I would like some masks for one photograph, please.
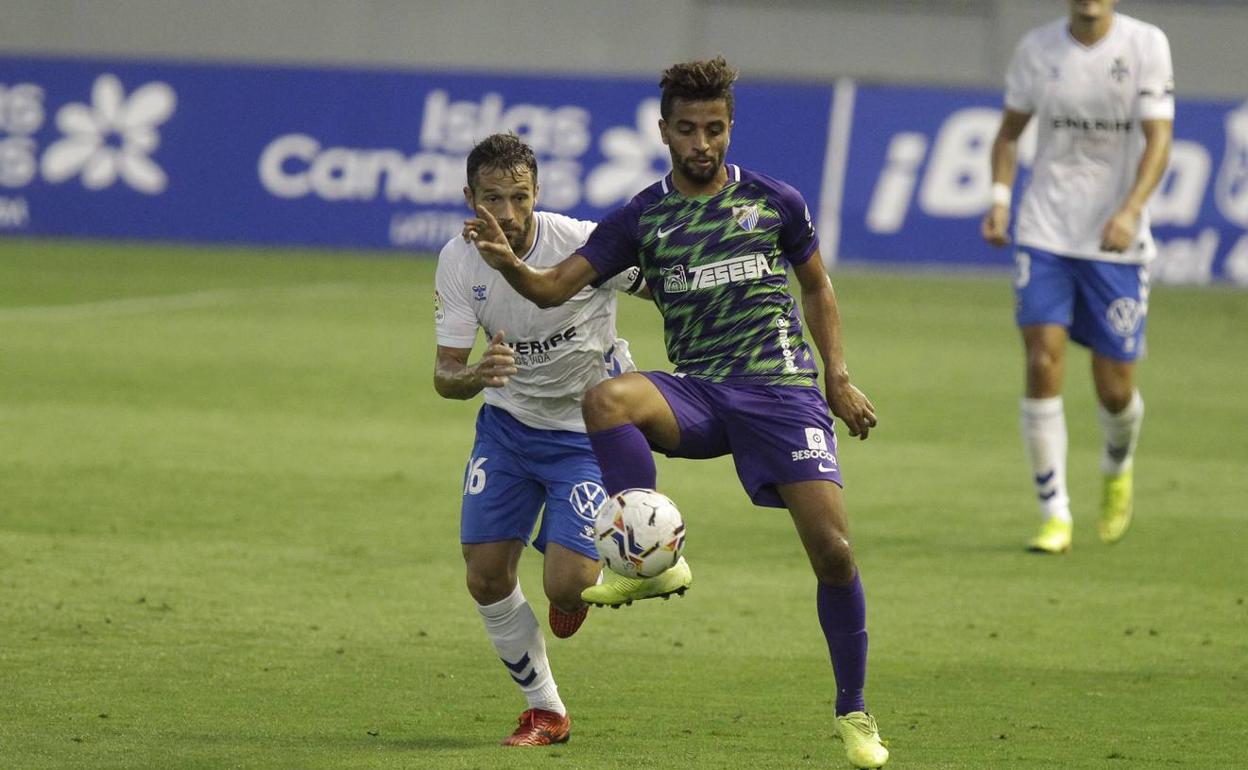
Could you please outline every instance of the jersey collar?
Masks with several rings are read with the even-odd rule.
[[[535,223],[535,231],[532,245],[523,257],[521,257],[521,261],[527,261],[529,257],[533,255],[537,250],[543,234],[542,230],[543,226],[543,219],[536,210],[533,215]]]
[[[664,195],[666,195],[676,191],[672,177],[674,172],[670,172],[661,179],[661,188]],[[738,183],[741,181],[741,168],[735,164],[725,164],[728,174],[728,181]]]
[[[1074,36],[1068,22],[1064,27],[1065,36],[1070,43],[1081,51],[1090,52],[1097,50],[1110,39],[1115,35],[1120,25],[1118,23],[1118,13],[1116,11],[1111,18],[1111,25],[1104,35],[1094,43],[1090,45],[1086,45],[1080,41]]]

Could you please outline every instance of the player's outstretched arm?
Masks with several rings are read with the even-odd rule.
[[[1136,237],[1140,215],[1163,176],[1168,165],[1173,133],[1172,120],[1143,120],[1141,124],[1145,140],[1145,148],[1138,164],[1134,183],[1122,205],[1106,224],[1103,230],[1101,248],[1113,252],[1121,252],[1131,247]]]
[[[536,268],[527,264],[514,253],[503,231],[491,213],[482,206],[477,206],[477,218],[466,221],[464,225],[464,236],[475,244],[484,261],[492,268],[500,272],[518,293],[543,308],[562,304],[595,279],[598,275],[586,258],[574,254],[553,267],[547,268]]]
[[[991,207],[981,222],[981,234],[986,241],[995,246],[1004,246],[1009,242],[1010,196],[1016,174],[1018,141],[1032,114],[1006,109],[991,151],[991,175],[993,183],[993,197]]]
[[[467,364],[471,349],[438,346],[434,377],[435,390],[442,398],[465,400],[473,397],[487,387],[501,387],[506,385],[509,377],[516,373],[515,356],[511,348],[504,343],[504,330],[499,330],[494,335],[480,359],[473,365]]]
[[[794,271],[799,283],[806,329],[823,361],[825,392],[832,413],[844,422],[852,435],[866,440],[870,431],[877,423],[874,406],[864,393],[851,383],[843,351],[841,328],[837,301],[830,279],[825,270],[820,252],[816,250],[805,263],[795,266]]]

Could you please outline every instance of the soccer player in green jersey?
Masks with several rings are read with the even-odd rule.
[[[863,699],[867,656],[864,595],[851,548],[831,415],[841,418],[852,435],[865,439],[877,420],[871,401],[851,383],[844,357],[837,300],[819,252],[818,241],[802,196],[788,184],[725,162],[733,124],[733,85],[737,72],[721,58],[673,65],[662,74],[659,131],[672,156],[672,172],[607,216],[576,253],[551,268],[536,268],[517,257],[488,211],[481,209],[465,226],[481,254],[521,294],[543,307],[556,305],[630,267],[640,266],[664,320],[666,348],[676,373],[632,372],[599,384],[587,393],[582,409],[608,494],[630,487],[656,487],[652,448],[673,457],[704,458],[732,454],[743,486],[755,504],[788,509],[815,573],[817,613],[829,647],[836,683],[836,724],[851,763],[860,768],[880,768],[889,757]],[[618,577],[581,594],[590,603],[620,605],[640,597],[638,581]],[[789,267],[799,284],[805,325],[789,286]],[[820,392],[812,344],[822,360],[825,392]]]

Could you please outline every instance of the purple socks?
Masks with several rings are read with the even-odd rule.
[[[633,424],[627,423],[622,425],[596,432],[590,432],[588,436],[602,472],[604,485],[608,494],[614,494],[628,488],[656,488],[657,472],[649,443],[642,432]]]
[[[837,690],[835,710],[837,717],[853,711],[865,711],[864,694],[868,645],[865,624],[865,597],[857,573],[852,582],[844,586],[836,587],[818,583],[817,604],[819,621],[827,641],[835,676]]]

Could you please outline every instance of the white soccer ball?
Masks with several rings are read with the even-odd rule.
[[[685,527],[681,514],[671,499],[653,489],[631,488],[611,496],[599,508],[595,516],[595,541],[598,551],[608,568],[621,575],[633,578],[653,577],[672,567],[679,559],[685,540]]]

